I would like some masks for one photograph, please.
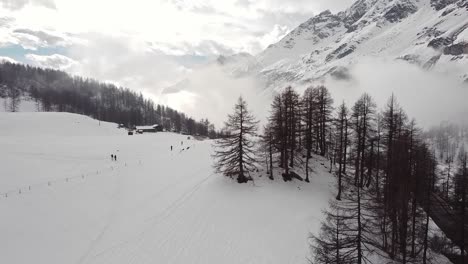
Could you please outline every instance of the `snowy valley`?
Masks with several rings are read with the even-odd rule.
[[[150,74],[163,74],[163,68],[177,67],[178,77],[171,76],[154,94],[140,87],[127,88],[114,80],[99,80],[77,76],[69,67],[65,70],[0,60],[0,263],[23,264],[35,263],[116,264],[172,263],[293,264],[468,263],[468,154],[468,0],[358,0],[341,12],[323,11],[307,20],[255,55],[232,49],[223,49],[230,55],[202,56],[197,53],[149,57],[162,43],[146,41],[138,54],[138,62],[159,58],[197,61],[178,65],[165,61],[156,69],[143,67]],[[152,82],[137,74],[124,80],[152,86]],[[117,70],[124,72],[135,66],[136,62]],[[253,6],[253,1],[238,3],[234,5]],[[103,61],[98,66],[119,68]],[[211,10],[195,6],[201,14]],[[176,12],[186,12],[178,3]]]

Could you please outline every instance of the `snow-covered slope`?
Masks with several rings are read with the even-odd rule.
[[[393,60],[403,60],[429,70],[450,75],[461,82],[468,81],[468,1],[464,0],[358,0],[349,9],[336,14],[326,11],[308,20],[292,31],[277,43],[273,44],[255,58],[260,66],[250,73],[259,76],[266,81],[269,88],[282,87],[286,84],[306,84],[331,76],[336,79],[345,80],[351,79],[350,68],[357,63],[367,58],[375,58]]]
[[[314,162],[314,173],[310,184],[257,179],[254,185],[239,185],[219,175],[213,174],[210,141],[187,140],[187,136],[163,133],[129,136],[115,124],[102,122],[78,115],[63,113],[0,113],[0,208],[1,216],[0,263],[24,264],[29,263],[110,263],[117,264],[140,263],[307,263],[308,247],[308,232],[318,232],[323,209],[331,197],[330,186],[334,181],[320,161]],[[110,154],[117,154],[118,162],[111,162]],[[170,145],[176,146],[171,153]]]

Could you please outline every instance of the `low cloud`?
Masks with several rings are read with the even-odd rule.
[[[454,122],[468,124],[468,85],[448,73],[442,73],[435,71],[427,71],[418,66],[399,60],[372,58],[364,58],[349,68],[350,79],[340,80],[330,77],[323,81],[314,85],[324,84],[329,88],[337,106],[344,100],[350,108],[365,91],[375,99],[380,111],[384,108],[393,93],[410,118],[414,118],[421,127],[427,128],[447,120]],[[265,84],[259,80],[252,77],[234,78],[222,67],[213,65],[191,73],[186,80],[168,88],[161,97],[164,102],[199,118],[207,117],[219,127],[226,118],[227,113],[231,113],[233,104],[239,95],[244,96],[257,117],[264,123],[268,117],[274,91],[269,89],[264,90]],[[293,85],[301,94],[307,86]]]
[[[397,100],[411,118],[415,118],[418,123],[423,127],[427,127],[438,124],[439,122],[447,120],[464,123],[468,123],[468,85],[462,83],[457,79],[447,73],[440,73],[433,71],[427,71],[417,66],[401,61],[378,59],[363,59],[350,69],[353,80],[349,82],[345,81],[337,81],[330,78],[326,82],[326,84],[338,104],[344,99],[350,107],[363,92],[371,94],[378,104],[379,107],[384,107],[392,93],[396,96]]]
[[[78,64],[77,63],[76,61],[68,57],[58,54],[48,55],[26,54],[25,56],[29,64],[40,67],[47,68],[52,68],[54,69],[68,71]]]
[[[272,31],[265,34],[259,39],[260,45],[263,47],[270,45],[274,43],[279,39],[283,38],[286,34],[290,32],[291,29],[286,26],[282,26],[278,24],[277,24],[273,27]]]
[[[188,75],[187,79],[168,89],[161,96],[161,102],[192,115],[198,119],[206,117],[220,129],[228,114],[232,112],[233,107],[238,97],[243,96],[247,101],[252,112],[260,119],[266,116],[271,100],[271,95],[266,96],[262,93],[264,85],[261,81],[250,77],[234,78],[220,66],[216,65],[210,65],[194,72]]]
[[[157,96],[163,88],[177,81],[188,70],[173,58],[155,49],[150,44],[123,36],[111,36],[94,33],[79,36],[87,40],[86,44],[74,45],[69,48],[67,55],[75,60],[79,62],[72,70],[72,73],[87,77],[91,77],[99,80],[112,82],[122,86],[131,88],[136,91],[141,92],[157,100]]]
[[[13,17],[0,17],[0,28],[10,28],[13,23],[15,22],[15,18]]]
[[[236,52],[231,48],[221,43],[217,42],[213,40],[204,40],[202,41],[193,43],[185,42],[179,45],[179,46],[185,50],[185,54],[190,54],[206,56],[229,55],[230,55]]]
[[[43,30],[35,30],[27,28],[18,28],[17,22],[14,17],[2,17],[0,20],[0,46],[19,45],[25,49],[32,50],[37,50],[40,48],[50,48],[65,47],[78,40],[74,39],[72,35],[63,33],[54,32]]]
[[[58,46],[63,45],[65,44],[65,40],[63,37],[51,34],[44,31],[27,29],[16,29],[13,31],[14,35],[19,36],[20,39],[22,35],[23,36],[27,36],[36,40],[37,44],[41,46]]]

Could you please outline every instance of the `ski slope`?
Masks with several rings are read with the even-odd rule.
[[[35,263],[59,264],[110,263],[114,264],[151,263],[306,263],[309,255],[308,240],[309,232],[319,232],[322,213],[332,195],[330,191],[334,181],[321,161],[314,161],[311,183],[285,183],[279,180],[272,182],[264,178],[256,179],[255,184],[240,185],[212,172],[211,141],[187,140],[187,136],[169,133],[163,133],[128,136],[125,130],[116,129],[116,124],[101,122],[79,115],[64,113],[0,113],[0,210],[1,214],[0,235],[0,263],[18,264]],[[117,154],[118,161],[111,161],[110,154]],[[172,144],[175,151],[169,151]]]

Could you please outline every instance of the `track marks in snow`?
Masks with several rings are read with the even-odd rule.
[[[104,250],[94,255],[91,259],[96,260],[103,259],[107,260],[103,262],[99,261],[95,263],[112,263],[118,259],[125,259],[127,263],[147,263],[145,262],[141,262],[141,253],[144,252],[144,245],[151,244],[162,239],[158,234],[153,237],[149,235],[154,228],[168,219],[173,213],[179,209],[197,193],[197,191],[215,174],[210,174],[210,175],[194,182],[195,184],[191,183],[188,188],[179,195],[166,207],[160,212],[146,220],[148,226],[136,235]],[[184,181],[189,181],[190,177],[184,176],[186,177],[181,177],[176,183],[170,184],[171,187],[180,184]],[[162,190],[151,197],[148,201],[150,201],[159,195],[169,190],[169,188],[164,188]],[[195,173],[188,176],[196,176],[206,170],[206,167],[197,170]],[[168,243],[170,239],[166,238],[164,244]],[[187,219],[178,219],[182,221],[187,221]]]
[[[112,223],[117,215],[117,209],[120,199],[118,199],[122,196],[120,195],[122,186],[120,180],[120,175],[118,167],[117,166],[116,173],[116,183],[114,183],[116,189],[114,194],[113,196],[113,200],[111,212],[107,218],[106,223],[104,226],[94,239],[92,240],[87,249],[77,262],[77,264],[83,264],[88,258],[93,250],[95,250],[96,245],[99,243],[106,233],[110,228]]]
[[[154,217],[150,219],[151,223],[149,228],[141,233],[139,239],[137,243],[137,249],[131,255],[129,263],[133,264],[134,263],[140,263],[136,262],[137,258],[138,252],[141,248],[143,242],[148,243],[154,242],[154,240],[158,238],[154,237],[149,237],[149,241],[144,241],[148,236],[150,230],[159,223],[163,222],[169,218],[176,210],[180,208],[199,190],[201,186],[213,176],[211,173],[209,176],[201,180],[197,183],[191,188],[183,193],[179,198],[174,201],[159,214]],[[166,244],[168,241],[166,238]]]

